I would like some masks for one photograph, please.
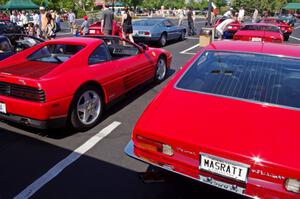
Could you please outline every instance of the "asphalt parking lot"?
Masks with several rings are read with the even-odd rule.
[[[68,129],[58,129],[47,131],[42,131],[34,129],[29,129],[9,123],[0,122],[0,199],[19,198],[40,198],[44,199],[59,198],[107,198],[156,199],[161,198],[165,199],[218,198],[241,198],[240,196],[175,175],[159,171],[154,172],[159,176],[157,181],[150,182],[142,180],[143,174],[153,169],[152,167],[127,157],[124,153],[124,148],[130,139],[132,130],[139,117],[150,102],[180,68],[199,51],[198,37],[188,37],[185,41],[169,44],[164,48],[172,52],[173,56],[172,69],[169,73],[168,79],[159,85],[147,84],[136,89],[128,94],[106,112],[103,121],[92,129],[86,132],[71,133]],[[289,43],[300,43],[300,21],[298,21]],[[204,20],[198,20],[197,29],[204,25]],[[66,36],[65,32],[59,36]]]

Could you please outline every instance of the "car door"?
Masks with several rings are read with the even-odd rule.
[[[122,52],[124,56],[120,58],[115,61],[118,67],[118,70],[122,71],[123,81],[124,90],[127,91],[141,84],[150,79],[154,77],[155,71],[155,64],[150,56],[142,50],[137,46],[130,42],[123,40],[122,45],[123,52]]]
[[[113,100],[122,95],[125,91],[123,85],[122,71],[118,70],[118,68],[114,61],[113,61],[109,52],[106,45],[104,44],[99,45],[89,57],[88,63],[89,71],[90,76],[92,80],[95,80],[99,82],[99,83],[102,87],[105,93],[106,98],[105,101],[108,102]]]

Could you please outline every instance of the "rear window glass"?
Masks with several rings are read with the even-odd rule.
[[[32,54],[27,58],[30,61],[36,61],[54,63],[62,63],[66,61],[71,57],[77,53],[82,49],[85,47],[77,45],[56,44],[49,44],[38,50]]]
[[[159,21],[155,20],[142,20],[140,21],[135,21],[134,20],[133,25],[138,26],[152,26],[156,25]]]
[[[280,32],[280,29],[278,27],[274,26],[270,26],[256,25],[246,25],[241,29],[244,30],[250,30],[263,31],[276,32]]]
[[[177,88],[191,91],[211,94],[242,99],[257,102],[291,107],[296,108],[300,108],[300,60],[295,58],[289,58],[265,55],[227,52],[207,51],[201,55],[195,63],[190,67],[177,84]]]

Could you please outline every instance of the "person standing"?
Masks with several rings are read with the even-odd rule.
[[[11,22],[16,24],[18,21],[16,10],[15,12],[13,9],[12,14],[10,17],[10,20]]]
[[[179,9],[178,12],[179,17],[179,21],[178,26],[181,26],[184,18],[184,11],[181,9]]]
[[[258,11],[256,8],[253,14],[252,21],[254,23],[258,22],[257,21],[258,15]]]
[[[28,16],[27,18],[26,13],[24,10],[21,12],[20,19],[20,23],[22,27],[23,27],[28,24]]]
[[[209,15],[208,17],[209,13],[209,10],[206,15],[206,20],[205,27],[209,26],[208,25],[212,26],[215,20],[215,12],[214,14],[213,10],[211,10],[211,17],[209,22],[208,19]]]
[[[56,38],[56,25],[54,19],[52,17],[51,13],[47,13],[46,15],[47,23],[45,31],[45,38],[49,39],[51,40]]]
[[[46,30],[47,24],[48,21],[46,16],[47,14],[44,7],[40,7],[39,23],[40,31],[41,29],[41,34],[45,35],[44,34]]]
[[[128,7],[125,7],[125,11],[122,17],[122,30],[123,38],[125,38],[129,37],[129,40],[134,43],[133,36],[132,18],[129,10]]]
[[[243,7],[241,7],[238,14],[238,21],[241,22],[244,20],[245,11]]]
[[[85,16],[83,17],[84,21],[82,24],[80,29],[82,33],[82,35],[88,35],[89,31],[89,25],[88,18],[89,17]]]
[[[112,34],[114,15],[112,11],[110,11],[108,5],[105,5],[104,8],[104,10],[102,14],[101,27],[102,33],[105,35],[112,35]]]
[[[68,15],[68,21],[70,25],[71,32],[74,32],[73,28],[74,28],[76,24],[75,25],[76,19],[76,17],[74,12],[72,11],[70,11]]]
[[[195,35],[194,22],[194,18],[192,8],[189,8],[188,12],[187,12],[188,28],[188,34],[189,36],[194,35]]]

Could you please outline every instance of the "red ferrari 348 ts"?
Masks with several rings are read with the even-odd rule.
[[[282,20],[277,18],[269,17],[270,18],[265,18],[260,21],[260,23],[269,23],[275,25],[280,28],[280,29],[282,32],[284,36],[284,41],[288,41],[291,34],[292,34],[293,30],[293,28],[287,23]]]
[[[92,24],[89,26],[89,35],[95,36],[104,35],[101,30],[101,22],[97,22]],[[122,29],[120,24],[115,20],[113,20],[113,26],[112,35],[118,36],[122,37]]]
[[[103,37],[102,39],[96,38],[66,38],[55,40],[45,42],[8,58],[1,62],[0,67],[0,118],[38,128],[49,128],[61,125],[69,124],[74,128],[80,130],[93,127],[101,118],[105,105],[137,86],[149,80],[163,81],[170,66],[172,57],[170,53],[162,49],[149,48],[146,46],[140,46],[118,37]]]
[[[236,32],[233,38],[235,40],[251,41],[260,42],[271,42],[282,43],[284,39],[282,33],[278,27],[274,25],[270,24],[256,23],[252,24],[247,24],[241,28],[241,29]]]
[[[271,43],[235,41],[234,42],[218,41],[203,49],[184,67],[152,102],[142,115],[133,131],[132,139],[125,149],[126,154],[137,159],[213,186],[254,198],[283,198],[300,198],[300,165],[299,152],[300,128],[298,124],[300,115],[300,46]]]

